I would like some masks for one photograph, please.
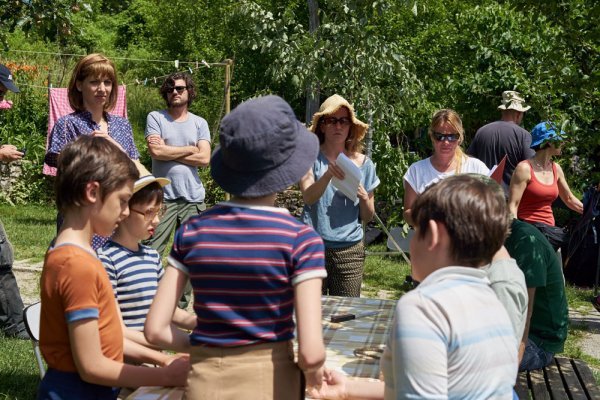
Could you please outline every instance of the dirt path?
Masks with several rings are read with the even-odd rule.
[[[36,263],[29,263],[28,260],[23,260],[14,263],[13,267],[13,271],[17,280],[21,294],[22,299],[25,305],[28,305],[39,301],[39,284],[42,267],[42,262]]]

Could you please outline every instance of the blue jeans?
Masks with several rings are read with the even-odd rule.
[[[50,368],[47,371],[38,388],[37,400],[87,399],[90,400],[115,400],[119,394],[120,388],[115,388],[89,383],[82,380],[77,372],[65,372]]]
[[[519,366],[519,372],[524,371],[528,371],[542,368],[550,364],[555,354],[546,351],[537,345],[532,341],[528,338],[523,357]]]

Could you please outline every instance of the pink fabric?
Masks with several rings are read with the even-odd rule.
[[[47,134],[46,147],[46,151],[48,148],[49,140],[52,129],[60,117],[74,112],[69,103],[68,96],[68,88],[51,88],[49,91],[49,113]],[[122,85],[118,87],[118,96],[115,108],[109,113],[127,118],[126,95],[126,86]],[[44,163],[43,168],[43,173],[46,175],[56,176],[56,168],[48,165]]]

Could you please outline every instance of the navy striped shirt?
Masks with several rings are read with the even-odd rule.
[[[157,290],[158,283],[164,272],[158,252],[150,247],[140,244],[138,251],[133,251],[109,239],[102,249],[98,249],[98,255],[107,272],[120,308],[125,325],[131,329],[143,331],[145,320]]]
[[[293,338],[294,285],[305,280],[325,277],[323,241],[313,229],[292,217],[287,210],[273,207],[245,206],[233,203],[221,203],[211,209],[189,219],[177,230],[168,263],[189,275],[194,293],[194,306],[198,323],[191,336],[191,343],[218,346],[237,346],[263,342],[271,342],[289,340]]]

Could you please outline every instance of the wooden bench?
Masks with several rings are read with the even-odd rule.
[[[555,357],[552,364],[542,370],[536,370],[520,373],[515,388],[520,400],[525,400],[529,399],[538,400],[544,399],[553,400],[571,399],[574,400],[596,400],[600,399],[600,390],[589,367],[582,360]]]

